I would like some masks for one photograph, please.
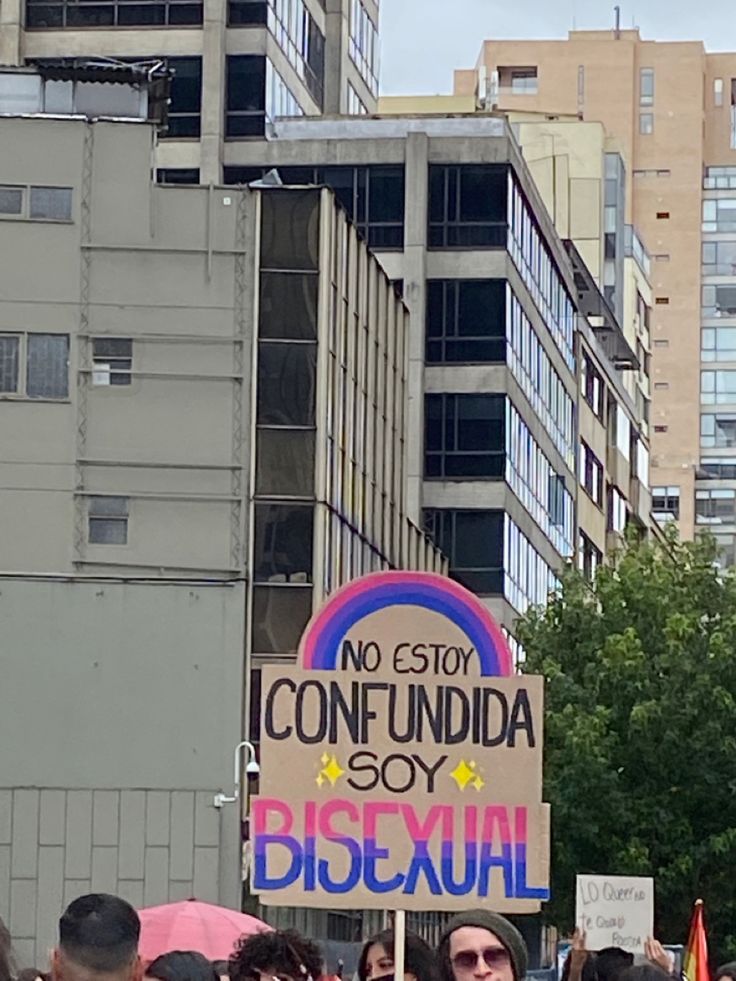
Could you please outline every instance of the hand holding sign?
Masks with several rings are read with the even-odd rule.
[[[648,960],[653,964],[665,970],[668,974],[672,972],[674,965],[674,956],[670,952],[666,951],[660,942],[652,937],[648,937],[645,943],[645,954]]]

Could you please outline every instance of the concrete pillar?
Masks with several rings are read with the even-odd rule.
[[[0,65],[7,66],[18,66],[22,64],[21,55],[23,15],[23,0],[4,0],[0,5]]]
[[[324,114],[329,115],[345,113],[347,109],[347,85],[343,68],[344,60],[347,56],[349,39],[349,26],[350,0],[325,0],[325,61],[324,84]]]
[[[418,523],[421,517],[424,441],[424,393],[426,294],[426,258],[428,215],[428,136],[423,133],[410,133],[406,142],[405,188],[404,297],[411,314],[409,345],[409,394],[407,456],[408,490],[407,503],[409,516]]]
[[[225,40],[227,9],[227,0],[204,0],[203,46],[202,51],[202,90],[200,179],[202,183],[217,183],[221,182],[220,163],[224,132]]]

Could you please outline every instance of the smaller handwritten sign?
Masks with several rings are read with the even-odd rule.
[[[654,882],[652,878],[591,875],[578,875],[576,890],[576,925],[586,933],[586,945],[588,950],[595,951],[610,947],[618,947],[634,954],[644,954],[646,939],[653,935]]]

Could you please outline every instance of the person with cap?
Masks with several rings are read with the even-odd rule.
[[[499,914],[488,910],[476,909],[454,916],[445,927],[438,948],[438,957],[442,981],[524,981],[528,963],[528,951],[522,935],[511,922]]]

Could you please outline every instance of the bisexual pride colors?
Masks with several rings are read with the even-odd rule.
[[[339,590],[313,618],[302,640],[298,668],[265,667],[262,674],[260,794],[251,804],[252,888],[265,904],[421,910],[461,910],[477,899],[505,912],[535,912],[548,896],[549,812],[542,800],[543,691],[542,678],[513,676],[511,655],[501,631],[484,606],[460,585],[430,573],[386,572],[364,577]]]

